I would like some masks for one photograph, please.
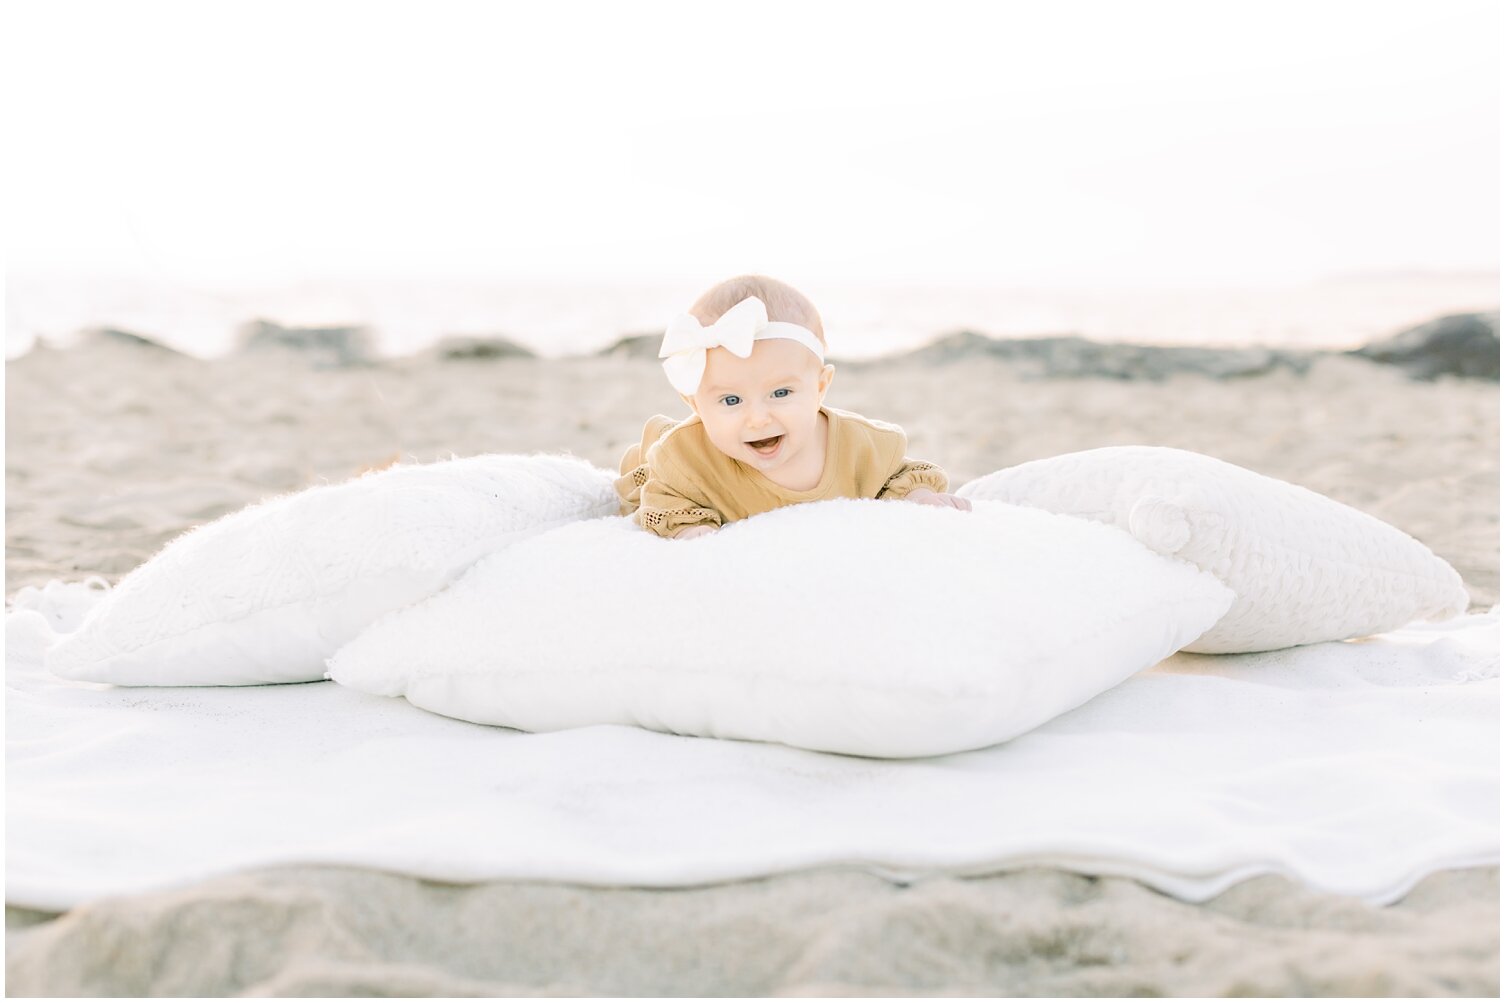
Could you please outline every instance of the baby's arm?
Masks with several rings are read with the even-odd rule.
[[[946,492],[950,482],[944,470],[934,464],[905,457],[901,465],[890,477],[878,494],[877,498],[903,500],[922,504],[955,508],[970,511],[972,506],[969,500]]]
[[[915,502],[921,504],[950,507],[970,512],[972,505],[968,499],[949,493],[933,491],[927,488],[916,488],[901,500]]]
[[[650,472],[647,482],[643,485],[637,519],[640,525],[662,537],[678,539],[688,539],[715,532],[723,522],[720,513],[675,488]]]

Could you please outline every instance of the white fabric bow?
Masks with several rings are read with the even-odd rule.
[[[693,395],[698,388],[705,370],[707,350],[721,346],[741,358],[750,357],[755,340],[786,338],[798,341],[817,355],[824,363],[824,355],[818,339],[804,327],[792,323],[768,321],[766,306],[757,296],[749,296],[728,310],[710,326],[702,326],[697,318],[687,313],[676,317],[669,325],[662,342],[659,354],[671,385],[682,394]]]

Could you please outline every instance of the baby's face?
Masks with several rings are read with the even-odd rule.
[[[713,445],[722,452],[767,474],[778,471],[803,471],[821,451],[821,443],[817,441],[819,409],[834,374],[834,367],[822,364],[809,349],[790,339],[770,339],[755,342],[750,357],[743,359],[720,347],[709,349],[704,374],[694,398],[686,398],[701,419]]]

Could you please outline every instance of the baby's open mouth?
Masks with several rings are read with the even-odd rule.
[[[751,441],[747,443],[751,448],[761,453],[770,453],[776,449],[782,438],[782,434],[764,439]]]

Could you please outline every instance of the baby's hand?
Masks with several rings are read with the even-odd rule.
[[[684,528],[673,535],[672,539],[684,540],[711,534],[716,532],[718,527],[711,525],[697,525]]]
[[[928,505],[950,507],[969,512],[972,508],[969,500],[950,493],[938,493],[926,488],[916,488],[907,494],[903,500]]]

